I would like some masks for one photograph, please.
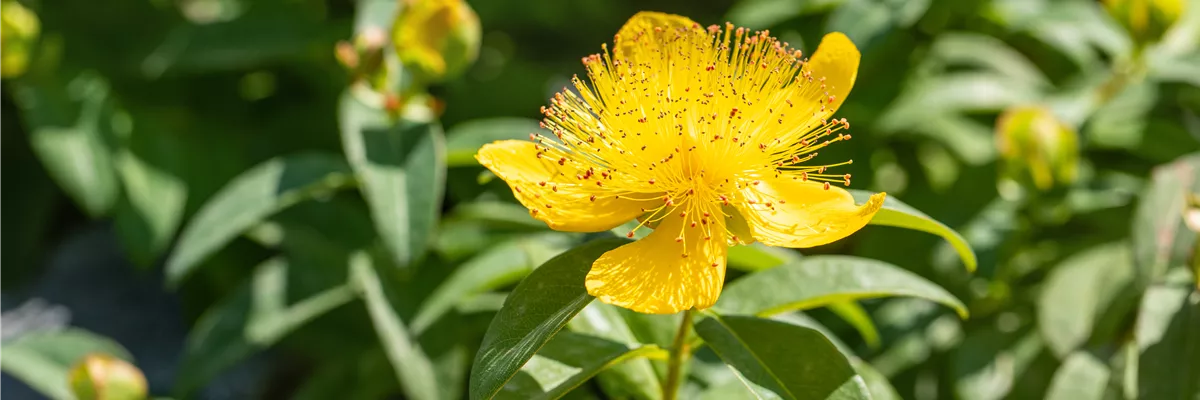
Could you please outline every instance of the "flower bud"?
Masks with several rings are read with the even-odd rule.
[[[0,3],[0,76],[7,78],[20,76],[25,72],[28,66],[40,32],[40,24],[36,14],[22,6],[18,1],[6,0]]]
[[[464,0],[407,0],[403,9],[393,28],[393,40],[396,52],[403,63],[421,80],[427,82],[436,82],[456,77],[477,58],[480,49],[481,29],[478,17]]]
[[[1158,41],[1180,17],[1187,2],[1186,0],[1104,0],[1107,11],[1129,32],[1135,43],[1141,45]]]
[[[102,399],[109,400],[139,400],[147,398],[147,382],[141,371],[132,365],[120,359],[109,355],[96,353],[87,355],[70,370],[68,378],[70,386],[77,399],[84,400]]]
[[[1001,115],[997,123],[996,133],[997,147],[1003,159],[1002,177],[1026,186],[1030,184],[1040,191],[1047,191],[1055,187],[1066,186],[1074,182],[1078,173],[1079,146],[1076,132],[1058,120],[1049,110],[1034,106],[1018,106],[1007,110]]]

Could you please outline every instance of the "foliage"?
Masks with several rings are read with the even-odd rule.
[[[728,4],[611,2],[403,0],[259,0],[3,1],[5,295],[37,289],[59,257],[101,260],[98,250],[64,245],[85,230],[101,230],[148,286],[179,298],[173,309],[187,334],[177,340],[177,368],[156,372],[134,357],[140,342],[117,342],[79,328],[6,330],[14,320],[6,305],[1,370],[46,397],[66,400],[99,387],[98,360],[117,367],[154,396],[207,399],[232,370],[265,369],[249,391],[258,397],[458,399],[508,398],[1063,399],[1179,399],[1200,397],[1200,238],[1200,158],[1200,1],[980,0],[741,0]],[[591,234],[553,232],[518,205],[507,187],[473,160],[478,147],[495,140],[526,138],[538,128],[537,111],[630,16],[646,6],[708,23],[725,21],[769,32],[809,55],[824,32],[844,31],[863,53],[855,88],[837,115],[852,122],[855,141],[821,150],[851,160],[858,202],[885,191],[888,199],[869,227],[835,244],[799,251],[755,245],[730,248],[726,290],[712,309],[678,315],[645,315],[593,301],[582,281],[595,258],[625,242],[626,228]],[[155,317],[117,312],[109,325]]]

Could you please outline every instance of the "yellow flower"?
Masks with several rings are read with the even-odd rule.
[[[851,161],[822,165],[811,163],[818,150],[832,143],[850,139],[847,121],[829,119],[849,92],[856,77],[860,53],[844,34],[827,34],[810,61],[762,31],[754,33],[731,25],[703,27],[685,17],[644,11],[631,18],[616,36],[614,50],[583,58],[589,82],[574,78],[574,91],[564,88],[544,109],[544,126],[553,136],[531,135],[531,141],[500,141],[483,146],[476,158],[510,185],[516,198],[538,219],[559,231],[590,232],[609,230],[635,218],[655,229],[647,237],[604,254],[593,265],[584,283],[589,293],[604,302],[646,313],[669,313],[711,306],[718,298],[724,280],[727,246],[757,240],[771,246],[808,247],[834,242],[862,228],[882,205],[884,194],[874,195],[865,205],[857,206],[849,193],[833,185],[850,183],[850,175],[826,171]]]

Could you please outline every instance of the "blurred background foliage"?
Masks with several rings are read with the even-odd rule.
[[[968,304],[967,321],[922,299],[881,299],[777,317],[822,325],[843,350],[885,377],[875,395],[917,399],[1200,399],[1200,307],[1196,232],[1200,223],[1200,2],[1193,0],[959,0],[521,1],[440,1],[340,0],[3,0],[3,359],[5,398],[90,397],[99,389],[115,391],[106,398],[137,398],[145,395],[210,398],[464,398],[465,376],[489,321],[512,286],[542,262],[592,236],[550,232],[513,201],[505,186],[473,162],[474,150],[490,140],[524,137],[537,129],[538,108],[582,69],[580,57],[599,51],[629,16],[642,9],[679,13],[705,24],[726,21],[771,33],[810,54],[823,32],[844,31],[864,53],[856,86],[839,114],[851,122],[854,140],[821,153],[851,159],[856,188],[887,192],[963,233],[980,258],[976,273],[965,272],[951,247],[936,236],[873,225],[839,243],[803,252],[852,254],[894,263],[940,284]],[[675,320],[594,305],[570,329],[667,346]],[[657,398],[657,381],[638,381],[637,367],[663,369],[658,361],[609,370],[570,394],[576,398]],[[729,370],[701,350],[683,398],[747,398]],[[731,254],[730,268],[750,272],[801,256],[795,251],[746,246]]]

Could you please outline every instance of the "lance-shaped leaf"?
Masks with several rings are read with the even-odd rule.
[[[1150,287],[1143,297],[1135,331],[1135,338],[1139,352],[1137,380],[1138,399],[1200,399],[1200,319],[1200,294],[1191,275],[1185,269],[1177,269],[1166,277],[1166,283]]]
[[[269,216],[298,202],[337,190],[351,181],[349,168],[340,159],[322,154],[302,154],[271,159],[250,169],[234,179],[214,195],[197,213],[184,229],[178,243],[165,268],[168,284],[177,285],[203,260],[237,237]]]
[[[597,379],[602,389],[611,397],[653,400],[660,399],[662,389],[654,368],[649,360],[631,360],[612,366],[601,372]],[[618,307],[594,301],[569,323],[570,330],[615,342],[631,348],[639,348],[640,344],[633,331],[622,315]]]
[[[810,256],[791,264],[755,273],[738,280],[728,286],[713,309],[725,314],[741,314],[767,316],[791,310],[803,310],[856,299],[896,296],[907,296],[928,299],[951,307],[962,317],[967,317],[967,309],[960,301],[944,289],[921,277],[898,267],[881,261],[848,256]]]
[[[429,245],[439,216],[446,175],[445,154],[445,143],[441,129],[437,123],[402,117],[394,119],[383,110],[366,105],[359,101],[349,90],[340,101],[340,116],[341,136],[346,157],[357,175],[377,229],[385,245],[399,265],[408,265],[421,256]]]
[[[82,73],[67,82],[58,81],[59,77],[46,76],[39,80],[27,80],[28,85],[15,85],[16,94],[14,98],[23,111],[23,118],[30,129],[30,145],[50,176],[79,206],[85,213],[94,218],[108,214],[121,194],[112,158],[114,136],[112,131],[114,111],[109,86],[101,77],[92,73]]]
[[[697,332],[724,361],[734,367],[748,380],[773,392],[784,399],[804,399],[823,400],[828,398],[847,399],[870,399],[864,381],[855,371],[847,359],[824,335],[813,329],[772,320],[740,316],[712,317],[699,320],[695,326]]]
[[[666,356],[666,352],[654,345],[632,346],[594,336],[570,332],[562,332],[547,343],[494,398],[501,399],[527,399],[548,400],[560,398],[603,371],[629,363],[633,359],[645,356]]]
[[[447,164],[452,167],[471,166],[477,166],[478,162],[474,158],[480,147],[484,145],[498,140],[519,139],[528,139],[531,133],[544,132],[537,120],[524,118],[505,117],[499,118],[478,119],[464,122],[453,126],[447,132]]]
[[[1186,227],[1182,215],[1187,208],[1189,194],[1200,192],[1200,153],[1179,158],[1176,162],[1155,168],[1151,183],[1140,200],[1135,214],[1131,239],[1134,255],[1134,261],[1139,273],[1139,283],[1144,286],[1164,275],[1170,266],[1183,265],[1194,248],[1197,234]]]
[[[469,388],[471,399],[487,399],[495,396],[526,362],[577,314],[595,298],[586,292],[584,280],[593,262],[604,253],[628,242],[622,239],[602,239],[587,243],[564,253],[548,261],[523,280],[507,298],[502,308],[493,319],[485,335],[472,368]]]
[[[380,341],[407,398],[419,400],[434,400],[439,398],[439,388],[432,362],[412,337],[395,311],[384,292],[383,285],[369,255],[364,252],[359,252],[352,255],[350,260],[351,282],[361,294]]]
[[[885,201],[883,206],[869,223],[873,225],[891,226],[921,231],[940,236],[947,240],[956,251],[969,271],[974,271],[977,266],[977,260],[975,254],[965,239],[957,232],[920,211],[896,199],[890,195]],[[858,190],[849,190],[858,203],[863,203],[874,193]]]
[[[267,261],[257,267],[251,282],[236,290],[229,299],[208,310],[199,320],[188,337],[175,388],[176,396],[186,397],[227,368],[256,352],[267,348],[308,322],[354,299],[353,292],[345,285],[334,286],[291,305],[287,304],[289,264],[284,260],[276,258]]]
[[[421,333],[443,315],[463,299],[519,281],[537,266],[566,249],[568,240],[564,235],[557,233],[548,233],[512,240],[496,245],[459,266],[426,300],[413,318],[412,327],[414,332]]]

